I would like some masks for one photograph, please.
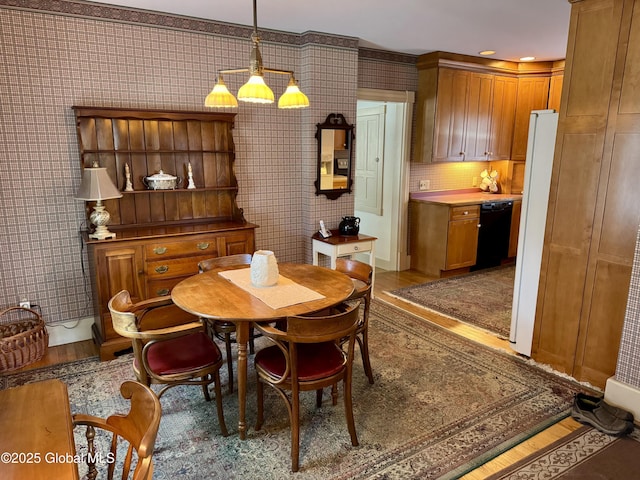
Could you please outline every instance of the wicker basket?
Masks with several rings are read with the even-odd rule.
[[[8,308],[0,312],[0,372],[6,372],[18,369],[37,361],[41,359],[48,347],[48,334],[42,316],[37,312],[28,308],[15,306]]]

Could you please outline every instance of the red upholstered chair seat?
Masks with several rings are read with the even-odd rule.
[[[321,315],[303,316],[288,316],[285,322],[276,322],[275,326],[256,323],[253,327],[275,344],[257,352],[254,359],[257,381],[256,397],[257,401],[257,413],[256,430],[260,430],[264,420],[264,384],[268,385],[275,389],[286,403],[291,427],[291,468],[295,473],[299,468],[300,422],[299,414],[300,406],[299,392],[316,390],[316,407],[322,406],[322,388],[336,385],[342,380],[344,387],[344,400],[346,419],[352,445],[358,445],[353,412],[351,392],[353,355],[358,325],[358,315],[361,300],[349,303],[337,305]],[[347,339],[345,352],[339,345],[343,338]],[[333,403],[337,403],[337,389],[332,394]]]
[[[218,363],[222,358],[220,350],[215,346],[210,338],[203,332],[196,332],[196,333],[162,342],[158,342],[151,345],[148,350],[147,359],[150,369],[155,373],[159,375],[164,375],[177,374],[202,368]]]
[[[122,290],[110,299],[108,306],[115,332],[126,338],[131,338],[134,356],[133,367],[137,380],[144,385],[159,384],[163,385],[157,395],[159,399],[169,389],[178,385],[196,385],[200,386],[207,401],[211,400],[209,386],[213,383],[219,424],[223,437],[228,435],[224,419],[219,371],[223,363],[222,355],[216,344],[206,333],[205,326],[201,320],[184,323],[174,319],[177,308],[173,303],[170,296],[157,297],[140,301],[134,304],[128,291]]]
[[[330,376],[338,373],[344,366],[346,359],[346,354],[333,342],[327,342],[315,344],[297,344],[298,356],[298,377],[301,382],[310,381]],[[282,377],[285,371],[285,358],[283,352],[276,346],[272,346],[261,350],[256,354],[255,362],[273,377],[278,378]]]

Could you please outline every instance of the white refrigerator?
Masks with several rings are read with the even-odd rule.
[[[526,157],[522,206],[518,241],[510,334],[510,341],[514,350],[527,356],[531,355],[538,289],[551,177],[558,120],[558,114],[553,110],[536,110],[531,112]]]

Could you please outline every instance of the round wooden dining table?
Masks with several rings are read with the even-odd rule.
[[[347,275],[328,268],[306,264],[278,263],[280,275],[321,295],[321,299],[308,301],[274,309],[255,296],[218,273],[239,268],[247,268],[246,265],[235,267],[222,267],[192,276],[180,282],[172,289],[171,296],[175,305],[188,312],[201,318],[234,322],[236,328],[236,338],[238,351],[237,368],[239,419],[238,426],[240,438],[246,439],[246,422],[247,350],[251,322],[269,322],[295,315],[304,315],[319,311],[337,304],[347,299],[353,291],[353,282]]]

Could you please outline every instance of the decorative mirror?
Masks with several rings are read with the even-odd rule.
[[[323,124],[317,124],[316,137],[318,144],[317,179],[315,183],[317,195],[323,194],[333,200],[338,198],[345,193],[351,193],[352,181],[352,145],[354,137],[353,125],[348,124],[342,114],[330,113]]]

